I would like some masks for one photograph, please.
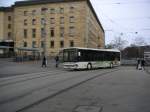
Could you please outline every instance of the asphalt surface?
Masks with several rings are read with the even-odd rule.
[[[36,62],[16,63],[8,59],[4,60],[0,60],[0,112],[150,112],[150,67],[145,67],[145,70],[138,70],[133,66],[124,66],[116,68],[110,69],[101,69],[86,71],[69,71],[63,70],[62,66],[55,68],[55,64],[54,60],[50,60],[47,68],[41,68],[41,61]]]
[[[26,110],[35,106],[36,105],[54,97],[76,87],[77,86],[79,86],[86,82],[102,75],[104,75],[117,70],[115,69],[105,69],[101,70],[81,71],[67,71],[55,70],[47,72],[31,73],[33,74],[27,75],[20,75],[11,77],[3,78],[0,79],[0,107],[1,111],[6,112],[18,112]],[[41,111],[43,112],[45,110]]]
[[[51,99],[49,99],[26,110],[23,112],[43,112],[41,111],[48,112],[150,112],[150,75],[146,73],[147,72],[141,70],[137,70],[133,67],[121,67],[119,71],[117,71],[98,77],[83,84],[70,90],[59,95]]]
[[[0,78],[8,77],[18,75],[20,75],[34,73],[45,71],[50,71],[54,69],[56,69],[55,66],[55,61],[54,59],[48,60],[48,64],[46,68],[45,67],[41,67],[42,63],[41,59],[40,61],[36,61],[20,62],[13,62],[13,59],[6,59],[0,58]],[[56,68],[58,69],[62,69],[62,67],[58,67],[60,68]]]

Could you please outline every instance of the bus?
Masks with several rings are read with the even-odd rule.
[[[111,67],[119,66],[120,64],[120,52],[119,50],[111,49],[101,49],[85,48],[75,47],[71,47],[69,48],[65,48],[62,50],[63,54],[63,67],[66,69],[91,69],[95,68],[108,67],[113,68]]]

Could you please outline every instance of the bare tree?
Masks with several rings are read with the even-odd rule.
[[[132,45],[138,46],[142,46],[147,45],[147,44],[144,39],[145,38],[140,37],[136,37],[134,40],[133,44]]]
[[[115,46],[111,44],[113,43],[110,43],[104,46],[106,47],[104,48],[109,49],[113,49],[114,47]]]
[[[117,37],[115,37],[113,41],[112,39],[112,43],[111,41],[110,43],[106,45],[106,48],[113,48],[117,49],[122,50],[124,49],[127,43],[127,40],[123,39],[119,36]]]

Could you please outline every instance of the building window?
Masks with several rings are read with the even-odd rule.
[[[24,29],[24,38],[27,38],[27,29]]]
[[[36,10],[32,10],[32,15],[35,15],[36,14]]]
[[[10,40],[11,36],[11,32],[8,32],[8,37]]]
[[[41,48],[44,48],[44,41],[41,41]]]
[[[36,23],[36,19],[32,19],[32,25],[35,25]]]
[[[70,7],[70,11],[68,12],[73,13],[74,13],[74,9],[76,9],[74,7]]]
[[[63,14],[64,12],[64,8],[60,8],[60,14]]]
[[[53,24],[55,23],[55,19],[54,18],[50,18],[50,23]]]
[[[32,38],[35,38],[36,36],[36,29],[32,29]]]
[[[27,42],[23,42],[23,47],[27,47]]]
[[[24,20],[24,24],[26,27],[27,23],[27,19]]]
[[[69,20],[70,23],[74,23],[75,21],[75,20],[74,16],[71,16]]]
[[[60,41],[60,48],[63,48],[64,46],[64,41]]]
[[[28,12],[29,11],[24,11],[24,16],[27,16]]]
[[[45,33],[46,33],[44,28],[41,28],[41,36],[42,38],[45,37]]]
[[[56,29],[52,28],[50,30],[50,36],[53,37],[55,36],[55,30]]]
[[[32,44],[32,48],[36,48],[36,41],[33,41]]]
[[[8,21],[11,21],[11,16],[8,16]]]
[[[75,34],[75,27],[71,26],[69,29],[69,34],[70,36],[74,36]]]
[[[54,41],[50,41],[50,48],[54,48]]]
[[[60,17],[60,24],[64,24],[64,17]]]
[[[60,37],[64,37],[64,27],[60,27]]]
[[[8,24],[8,29],[11,29],[11,24]]]
[[[42,15],[46,14],[47,8],[41,8],[41,15]]]
[[[55,13],[55,9],[53,7],[51,10],[50,8],[50,13],[53,14]]]
[[[46,25],[46,21],[45,18],[41,18],[41,23],[42,25]]]
[[[70,42],[70,47],[74,47],[74,41],[72,39]]]

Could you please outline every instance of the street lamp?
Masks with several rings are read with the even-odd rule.
[[[41,11],[42,14],[43,12],[44,16],[44,20],[42,20],[42,24],[44,25],[43,29],[43,33],[42,31],[44,38],[44,50],[43,48],[44,53],[44,57],[48,57],[47,56],[46,50],[47,52],[46,47],[46,39],[47,41],[46,36],[46,11],[49,9],[45,8],[42,8]]]

